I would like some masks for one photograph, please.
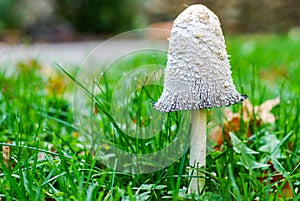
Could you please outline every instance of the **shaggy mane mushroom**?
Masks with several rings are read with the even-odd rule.
[[[197,173],[197,169],[201,167],[205,167],[206,149],[206,108],[227,106],[238,103],[247,98],[247,95],[240,95],[237,91],[232,79],[230,67],[224,38],[218,17],[205,6],[199,4],[190,6],[186,9],[175,19],[169,40],[168,59],[165,73],[163,93],[156,103],[154,103],[154,108],[162,112],[169,112],[183,110],[190,110],[192,114],[192,119],[190,157],[190,166],[195,167],[189,187],[189,192],[193,193],[202,192],[206,180]]]

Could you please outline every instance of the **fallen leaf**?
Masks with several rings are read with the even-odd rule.
[[[231,147],[230,132],[232,132],[237,133],[239,130],[241,121],[239,116],[235,115],[228,120],[224,122],[223,127],[217,126],[211,129],[211,131],[209,135],[211,140],[216,143],[216,146],[213,148],[216,150],[221,150],[221,148],[225,141],[228,145],[230,145]]]
[[[271,111],[274,107],[280,103],[280,99],[281,98],[277,97],[274,99],[268,100],[258,106],[255,106],[253,110],[253,106],[249,99],[243,101],[242,106],[242,116],[244,121],[248,121],[249,119],[253,118],[254,114],[253,113],[254,110],[256,116],[259,117],[263,124],[264,123],[272,123],[276,121],[275,117],[271,112]],[[240,116],[240,113],[234,113],[228,108],[226,108],[225,111],[225,117],[230,120],[237,117],[238,116]]]
[[[9,167],[10,159],[10,146],[2,146],[2,153],[3,161],[7,169]],[[8,144],[11,144],[10,140],[9,142],[8,140]]]
[[[283,187],[281,189],[276,189],[276,185],[272,185],[272,189],[274,193],[275,192],[279,190],[282,191],[278,193],[278,197],[288,199],[293,198],[293,193],[292,188],[290,184],[282,174],[278,172],[271,161],[268,161],[269,166],[270,165],[268,169],[264,171],[264,176],[260,179],[262,182],[267,181],[265,185],[273,184],[277,183],[278,188],[283,184],[283,185]],[[272,175],[271,178],[268,178],[268,175]],[[285,182],[284,185],[283,182],[284,182]]]
[[[247,121],[253,117],[253,106],[249,99],[247,99],[243,101],[242,106],[242,116],[244,121]]]
[[[211,140],[216,143],[215,149],[220,150],[225,140],[229,144],[231,143],[230,136],[230,132],[237,133],[242,129],[247,129],[247,137],[250,138],[253,132],[253,128],[256,128],[264,124],[271,123],[275,122],[276,118],[271,112],[274,107],[280,103],[280,99],[278,96],[277,98],[270,100],[265,101],[265,102],[258,106],[253,106],[249,99],[245,100],[242,104],[241,110],[235,113],[229,108],[224,108],[225,121],[222,126],[217,126],[211,129],[211,131],[209,135]],[[255,115],[256,119],[253,119]]]
[[[223,141],[224,143],[222,128],[219,126],[215,126],[217,127],[212,128],[210,134],[209,132],[209,137],[211,141],[215,142],[217,144],[214,146],[214,150],[217,151],[221,150],[222,149]]]
[[[271,113],[271,111],[274,107],[280,103],[280,99],[278,96],[277,98],[270,100],[268,100],[260,105],[261,106],[256,106],[254,109],[258,116],[259,116],[263,123],[274,123],[276,119],[275,118],[274,114]]]
[[[226,136],[229,136],[229,133],[232,132],[236,133],[238,132],[240,128],[241,120],[239,116],[237,116],[233,118],[229,121],[225,121],[224,124],[224,133],[226,133]]]

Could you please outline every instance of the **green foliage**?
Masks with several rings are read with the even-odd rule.
[[[57,13],[69,21],[77,30],[81,32],[92,33],[114,33],[129,30],[136,27],[137,19],[138,14],[139,16],[138,7],[138,1],[134,0],[73,0],[56,0],[56,7]]]
[[[14,9],[18,0],[1,0],[0,3],[0,32],[8,28],[17,28],[19,24],[18,23],[18,16],[14,11]]]
[[[275,123],[260,125],[249,125],[249,128],[243,128],[238,132],[232,133],[230,142],[224,144],[221,150],[212,151],[213,144],[209,144],[206,169],[199,169],[206,177],[205,192],[201,195],[189,195],[186,190],[190,179],[187,174],[189,157],[187,152],[167,167],[155,172],[144,174],[129,174],[105,167],[87,147],[83,147],[78,137],[79,130],[73,127],[71,103],[68,96],[49,94],[46,88],[48,80],[45,79],[37,62],[19,63],[15,74],[8,76],[3,70],[0,75],[0,198],[7,200],[155,200],[165,199],[174,200],[261,200],[299,200],[300,158],[299,145],[300,105],[298,93],[299,87],[299,80],[294,72],[299,68],[298,55],[292,51],[300,47],[287,37],[279,36],[257,38],[249,35],[248,37],[230,37],[227,42],[233,68],[233,78],[240,91],[248,94],[250,100],[256,105],[266,100],[280,95],[281,104],[272,110],[276,118]],[[113,92],[118,86],[124,74],[131,75],[133,70],[150,63],[164,66],[166,62],[166,55],[150,51],[142,54],[135,55],[127,60],[113,64],[119,71],[108,70],[103,73],[103,78],[95,82],[95,87],[99,87],[101,92],[96,94],[81,86],[86,92],[87,97],[93,98],[98,110],[95,114],[97,128],[106,133],[110,142],[121,149],[134,153],[154,152],[167,145],[177,137],[171,132],[182,113],[174,113],[166,115],[163,130],[152,138],[146,139],[136,139],[127,135],[121,130],[112,113],[114,107],[111,103]],[[144,84],[145,80],[138,80],[142,87],[135,91],[129,99],[129,121],[122,123],[129,124],[133,119],[140,126],[147,125],[152,121],[147,115],[150,111],[149,105],[160,96],[162,88]],[[279,74],[273,79],[270,74],[262,79],[264,71],[276,73],[282,66],[286,67],[287,74]],[[257,47],[251,51],[243,49],[249,45],[249,40]],[[289,199],[285,192],[287,188],[293,198]],[[76,81],[74,76],[65,71],[67,76]],[[232,108],[239,111],[241,106],[237,105]],[[149,161],[149,165],[155,165],[155,161]],[[253,131],[249,137],[247,130]],[[135,130],[133,134],[137,134],[141,131]],[[8,152],[10,157],[4,157]],[[276,179],[280,175],[280,179]]]

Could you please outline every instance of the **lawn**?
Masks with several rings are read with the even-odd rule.
[[[300,200],[300,130],[300,103],[299,99],[300,87],[300,62],[299,58],[300,40],[284,35],[244,35],[226,37],[227,48],[231,63],[234,82],[240,94],[248,94],[248,100],[243,104],[231,106],[224,113],[224,108],[208,110],[208,143],[205,169],[199,169],[206,177],[205,191],[198,195],[191,195],[186,192],[190,179],[188,175],[189,154],[186,140],[189,133],[189,112],[160,113],[152,109],[152,102],[158,99],[162,91],[162,73],[166,63],[166,53],[152,50],[134,53],[114,63],[88,86],[81,82],[74,84],[76,72],[66,72],[58,66],[56,70],[47,70],[35,60],[19,62],[13,75],[7,75],[5,66],[1,66],[0,77],[0,200],[190,200]],[[164,148],[171,152],[163,153]]]

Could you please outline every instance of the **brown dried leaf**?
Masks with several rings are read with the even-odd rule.
[[[249,99],[247,99],[242,102],[242,117],[244,121],[248,121],[253,115],[253,106]],[[230,121],[235,118],[240,117],[240,113],[239,112],[235,113],[232,112],[230,108],[225,108],[225,117],[227,121]]]
[[[222,128],[219,126],[213,127],[209,135],[211,140],[216,143],[215,150],[220,150],[224,142],[224,141],[230,145],[231,143],[230,136],[230,132],[232,132],[236,133],[240,130],[241,122],[240,116],[234,115],[231,119],[224,122],[223,128]],[[246,125],[247,127],[247,124]]]
[[[240,127],[241,120],[239,116],[237,116],[233,118],[229,121],[225,121],[224,126],[224,133],[229,136],[229,133],[233,131],[235,133],[237,133],[239,131]]]
[[[279,184],[277,186],[281,186],[283,182],[285,182],[281,190],[281,193],[278,194],[278,197],[281,198],[290,199],[288,198],[293,198],[293,193],[292,188],[289,182],[284,180],[286,179],[285,178],[281,173],[277,172],[272,162],[270,161],[268,161],[269,166],[270,165],[268,170],[265,170],[264,175],[272,174],[272,177],[269,179],[267,179],[267,176],[263,176],[260,180],[263,182],[264,181],[269,181],[265,184],[267,185],[277,183]],[[272,185],[273,190],[276,191],[276,187],[275,185]]]
[[[276,119],[275,120],[275,116],[271,113],[271,111],[274,107],[280,103],[280,99],[278,96],[277,98],[270,100],[268,100],[263,103],[259,106],[257,106],[255,107],[255,111],[260,118],[263,123],[274,123]]]
[[[211,131],[209,135],[210,139],[216,144],[214,148],[216,150],[220,150],[225,141],[229,144],[231,143],[230,138],[230,132],[235,132],[235,133],[239,130],[240,126],[240,114],[238,113],[233,113],[229,108],[225,108],[225,114],[226,120],[223,125],[223,127],[219,126],[217,126],[211,129]]]
[[[279,197],[282,198],[293,198],[293,195],[292,188],[289,182],[287,181],[286,180],[281,190],[281,193],[279,193]],[[272,180],[275,182],[275,180],[276,182],[277,180],[280,187],[285,179],[284,176],[278,173],[277,175],[274,175]]]
[[[247,99],[243,101],[242,106],[242,113],[243,119],[244,121],[248,121],[252,118],[253,114],[253,106],[249,99]]]
[[[253,106],[249,99],[243,101],[242,106],[242,116],[244,121],[248,121],[251,119],[253,119],[254,113],[253,115],[253,111],[256,113],[256,116],[259,117],[262,123],[272,123],[275,121],[275,117],[271,112],[271,111],[274,107],[280,103],[280,99],[278,96],[277,98],[265,101],[265,102],[258,106],[255,106],[253,110]],[[228,108],[226,108],[225,111],[225,115],[226,119],[230,121],[240,115],[239,113],[234,113]]]
[[[213,128],[209,134],[210,140],[216,143],[215,147],[214,148],[216,151],[221,149],[221,144],[222,146],[224,141],[223,139],[222,132],[222,128],[218,126],[217,126]]]
[[[237,116],[241,116],[237,113],[233,113],[231,109],[229,108],[225,108],[224,110],[224,114],[227,121],[229,121]]]
[[[249,127],[247,137],[250,137],[254,131],[252,129],[254,125],[258,128],[261,124],[268,123],[273,123],[275,120],[275,116],[271,112],[272,108],[280,103],[280,98],[278,97],[271,100],[267,100],[267,101],[258,106],[253,107],[253,106],[249,99],[243,101],[242,106],[242,116],[240,112],[233,113],[231,109],[227,108],[224,109],[226,121],[224,122],[223,127],[219,126],[212,128],[210,135],[211,140],[216,143],[215,149],[218,151],[225,141],[230,144],[231,142],[229,133],[231,132],[238,133],[241,127],[245,128]],[[253,110],[256,114],[256,120],[254,120]],[[245,125],[241,125],[242,122]]]
[[[2,153],[3,161],[7,169],[9,167],[10,159],[10,146],[2,146]],[[10,140],[9,142],[8,140],[8,144],[11,144]]]

